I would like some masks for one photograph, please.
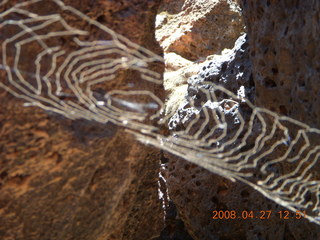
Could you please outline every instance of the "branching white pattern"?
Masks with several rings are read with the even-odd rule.
[[[7,83],[0,83],[1,86],[16,96],[21,97],[28,101],[30,105],[34,105],[44,109],[56,112],[72,119],[83,118],[104,123],[108,121],[120,124],[125,121],[129,124],[139,126],[138,120],[144,119],[146,114],[140,111],[133,114],[122,111],[119,106],[127,103],[122,99],[116,100],[119,95],[147,95],[153,100],[153,104],[144,106],[157,108],[161,101],[154,95],[141,90],[120,91],[115,89],[102,96],[97,92],[93,91],[94,87],[106,81],[112,81],[118,72],[124,69],[133,69],[140,73],[142,80],[161,83],[161,75],[147,68],[149,62],[162,61],[162,58],[143,48],[133,43],[97,22],[92,20],[74,8],[64,5],[62,1],[54,0],[50,1],[34,0],[19,3],[0,14],[1,24],[0,22],[2,55],[0,69],[6,73]],[[100,31],[103,39],[91,40],[89,32],[75,28],[64,19],[62,14],[74,15],[75,19],[87,21],[92,30]],[[43,15],[26,9],[31,8],[37,9],[37,4],[48,4],[48,13]],[[64,47],[62,41],[67,42],[68,48]],[[39,47],[43,49],[39,52],[35,52]],[[52,9],[60,9],[53,13]],[[26,65],[26,59],[31,63]],[[62,98],[69,98],[63,102]],[[23,68],[29,65],[28,70]],[[74,46],[72,52],[70,46]]]
[[[163,149],[191,162],[206,168],[210,171],[234,181],[241,181],[251,186],[269,198],[294,211],[307,211],[309,220],[320,224],[320,190],[319,167],[320,148],[319,143],[320,131],[288,117],[280,116],[266,109],[255,107],[246,99],[242,99],[222,87],[207,82],[206,86],[200,86],[197,95],[201,96],[202,100],[190,100],[185,112],[192,113],[185,117],[179,116],[184,121],[177,124],[176,130],[172,130],[170,136],[154,133],[144,134],[132,132],[140,141]]]
[[[276,114],[268,110],[254,106],[247,99],[239,97],[224,88],[213,83],[203,83],[197,87],[197,99],[189,99],[185,112],[170,116],[161,116],[164,104],[155,93],[129,85],[127,90],[112,89],[105,93],[98,92],[100,84],[113,81],[122,70],[132,70],[140,73],[141,81],[161,84],[161,76],[148,67],[152,62],[163,61],[161,57],[132,42],[59,0],[31,0],[22,2],[8,8],[0,14],[0,35],[1,49],[0,72],[2,78],[0,86],[15,96],[27,100],[27,105],[31,105],[55,112],[71,119],[86,119],[104,123],[109,121],[125,127],[141,141],[172,153],[201,166],[216,174],[223,176],[234,181],[239,180],[249,185],[277,203],[292,210],[305,210],[310,221],[320,224],[320,143],[320,131],[296,120]],[[64,18],[64,14],[73,15],[75,19],[87,22],[93,30],[100,32],[101,39],[92,39],[89,31],[78,29]],[[37,12],[37,4],[46,4],[49,10],[45,13]],[[141,102],[134,101],[139,95],[143,97]],[[0,6],[8,5],[8,1],[1,1]],[[158,120],[153,124],[149,124],[147,120]],[[170,129],[167,122],[170,118]],[[167,128],[171,131],[161,131]]]

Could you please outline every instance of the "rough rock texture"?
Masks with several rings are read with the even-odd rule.
[[[204,0],[171,1],[167,0],[162,5],[157,16],[156,29],[157,27],[156,35],[157,39],[160,43],[165,52],[173,52],[189,60],[198,60],[212,54],[219,54],[225,48],[231,48],[239,35],[243,30],[243,25],[239,10],[234,0],[214,0],[210,1]]]
[[[200,65],[200,69],[199,74],[191,77],[188,82],[192,89],[192,85],[200,84],[204,81],[208,81],[224,87],[229,90],[235,94],[237,94],[241,87],[241,86],[245,87],[245,97],[250,99],[250,100],[254,101],[254,95],[253,97],[254,87],[254,83],[252,78],[251,69],[251,62],[249,58],[248,52],[249,52],[248,46],[248,42],[245,34],[237,38],[233,49],[225,49],[221,55],[216,55],[208,56],[206,61]]]
[[[249,59],[247,48],[248,44],[246,39],[246,35],[243,35],[236,41],[234,49],[226,49],[219,55],[213,55],[207,56],[206,61],[199,63],[189,61],[174,53],[169,53],[165,54],[165,60],[166,70],[164,74],[164,85],[167,95],[166,109],[168,114],[175,112],[179,106],[184,103],[188,89],[188,82],[190,86],[205,81],[210,81],[223,86],[237,94],[237,92],[241,86],[244,86],[246,90],[245,96],[253,101],[254,85],[251,73],[251,63]],[[188,91],[192,91],[190,87]]]
[[[191,76],[188,80],[187,93],[184,97],[183,101],[179,102],[175,101],[177,97],[169,95],[168,103],[174,102],[179,105],[179,109],[169,122],[169,127],[173,128],[173,129],[182,124],[184,129],[188,123],[188,119],[190,115],[190,108],[189,99],[194,99],[201,104],[202,100],[200,94],[197,90],[198,86],[205,85],[203,82],[212,82],[218,85],[220,85],[231,91],[237,95],[237,94],[252,100],[254,99],[253,92],[254,94],[254,84],[251,72],[251,61],[249,60],[248,49],[248,43],[245,35],[241,35],[236,42],[233,49],[224,50],[221,55],[212,55],[207,57],[208,60],[196,66],[200,69],[198,74]],[[168,78],[167,82],[176,82],[175,78]],[[187,121],[184,123],[183,118]],[[189,69],[187,66],[185,71]]]
[[[187,81],[189,77],[198,73],[200,67],[198,62],[205,61],[209,55],[220,53],[223,49],[232,47],[244,28],[238,6],[234,0],[218,1],[189,1],[180,0],[176,1],[170,0],[164,0],[159,8],[156,23],[156,37],[162,47],[165,54],[165,64],[166,68],[164,76],[164,87],[166,91],[167,98],[166,105],[166,113],[170,114],[174,112],[184,100],[187,90]],[[189,60],[201,60],[194,62]]]
[[[256,104],[280,113],[294,118],[315,127],[320,128],[320,83],[319,79],[320,75],[320,57],[318,53],[320,52],[320,14],[320,2],[316,0],[306,1],[299,0],[289,1],[267,1],[243,0],[242,4],[244,17],[247,27],[251,50],[250,54],[253,64],[253,72],[256,89]]]
[[[311,223],[305,219],[296,219],[284,220],[280,218],[278,212],[287,210],[285,208],[266,198],[261,194],[250,187],[239,182],[232,182],[219,176],[213,174],[204,169],[173,156],[167,156],[170,160],[167,165],[168,169],[167,183],[170,197],[176,205],[182,220],[191,236],[195,239],[244,239],[248,240],[255,239],[318,239],[320,235],[320,228],[315,224]],[[200,85],[204,81],[210,81],[223,86],[230,90],[234,93],[244,95],[254,101],[254,83],[251,71],[251,63],[249,56],[248,42],[244,36],[241,36],[236,43],[234,49],[225,51],[223,55],[213,56],[206,62],[201,65],[202,67],[198,75],[189,78],[188,97],[195,99],[196,102],[201,100],[193,97],[197,96],[197,89],[194,84]],[[186,100],[185,105],[181,105],[177,113],[170,121],[169,126],[174,129],[185,129],[190,115],[190,109]],[[214,220],[212,211],[236,211],[237,215],[241,216],[244,211],[248,212],[253,211],[256,218],[252,219],[218,219]],[[269,219],[258,219],[267,211],[271,211],[271,215]],[[312,233],[306,238],[306,232]],[[254,137],[247,142],[253,141]],[[294,216],[293,212],[290,216]]]
[[[320,128],[318,115],[319,111],[319,59],[317,55],[319,38],[319,2],[315,1],[304,2],[300,1],[266,1],[243,0],[244,14],[248,35],[248,41],[243,43],[238,50],[226,51],[220,56],[209,57],[207,61],[201,65],[199,74],[189,79],[188,96],[193,96],[197,93],[192,87],[192,83],[198,83],[204,80],[221,84],[236,94],[242,84],[245,88],[245,96],[259,105],[300,120],[310,125]],[[242,183],[234,183],[187,162],[174,156],[166,154],[169,159],[167,183],[170,197],[176,205],[180,216],[193,239],[229,239],[250,239],[320,239],[320,227],[304,219],[281,220],[277,212],[287,210]],[[213,210],[235,210],[239,215],[244,211],[255,211],[255,216],[263,211],[272,210],[272,215],[269,219],[223,220],[212,220]],[[182,104],[180,111],[180,120],[186,115]],[[179,119],[172,119],[171,127],[178,126],[174,121]]]
[[[170,192],[170,196],[177,206],[180,216],[184,223],[187,230],[194,239],[219,240],[217,239],[236,240],[267,239],[282,239],[295,240],[306,239],[315,240],[319,238],[320,234],[318,225],[312,224],[305,219],[294,219],[286,220],[280,219],[277,212],[287,210],[269,200],[248,186],[239,182],[235,183],[224,178],[213,174],[202,168],[172,156],[168,156],[170,159],[168,184]],[[263,211],[271,210],[272,214],[269,219],[220,219],[212,219],[213,215],[213,211],[236,211],[238,217],[245,211],[253,211],[255,217],[263,217]],[[290,213],[291,217],[295,213]]]
[[[74,240],[149,239],[157,235],[162,227],[163,215],[158,195],[159,151],[138,143],[134,138],[112,124],[104,125],[82,120],[72,121],[33,107],[22,107],[22,102],[0,88],[0,233],[0,240],[37,240],[41,239]],[[125,35],[133,41],[159,53],[159,47],[154,39],[153,24],[159,0],[89,1],[68,1],[64,1],[114,30]],[[77,21],[79,29],[87,29],[84,21]],[[161,96],[162,89],[149,86],[151,91],[155,91]],[[0,10],[7,6],[15,3],[9,0]],[[47,6],[39,10],[44,12],[51,8]],[[140,81],[131,74],[131,81]],[[164,71],[162,66],[158,66],[158,72]],[[93,39],[96,37],[92,31]]]

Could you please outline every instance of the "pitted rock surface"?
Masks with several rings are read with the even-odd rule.
[[[222,239],[234,240],[269,239],[292,239],[296,240],[305,239],[310,239],[315,240],[319,238],[320,234],[318,226],[309,222],[305,219],[290,219],[288,220],[280,219],[278,212],[287,210],[268,199],[248,186],[238,182],[232,182],[222,177],[213,174],[204,169],[193,164],[188,163],[184,160],[168,155],[170,162],[168,166],[169,172],[168,183],[170,196],[177,206],[180,216],[191,236],[195,239],[217,240]],[[212,219],[214,215],[213,211],[235,211],[237,215],[237,219]],[[271,211],[271,215],[269,219],[260,219],[267,211]],[[253,211],[254,217],[245,219],[241,218],[251,211]]]
[[[306,1],[297,0],[291,1],[269,1],[242,0],[243,15],[247,28],[251,51],[250,55],[253,65],[253,74],[256,87],[256,104],[267,108],[278,113],[292,117],[314,127],[320,128],[320,96],[319,92],[320,86],[319,76],[320,72],[320,44],[320,21],[319,17],[320,7],[320,2],[316,0]]]
[[[226,50],[220,55],[216,55],[208,56],[206,61],[197,66],[200,70],[198,74],[192,76],[188,79],[188,83],[186,95],[184,101],[180,102],[174,102],[177,104],[181,104],[176,114],[171,119],[168,126],[175,129],[179,124],[186,125],[182,122],[186,122],[197,112],[191,109],[190,110],[188,101],[192,99],[196,102],[201,102],[201,94],[198,90],[199,87],[206,87],[206,82],[211,82],[224,87],[241,97],[245,97],[251,100],[254,100],[254,84],[251,72],[251,63],[248,54],[248,45],[246,35],[242,35],[237,40],[233,49]],[[174,81],[174,79],[170,78],[166,81]],[[169,95],[169,102],[171,100]]]
[[[280,218],[278,212],[287,210],[262,195],[250,187],[238,182],[232,182],[221,177],[213,174],[206,170],[176,157],[169,156],[167,183],[170,197],[176,205],[181,218],[190,234],[195,239],[244,239],[248,240],[255,239],[307,239],[305,232],[311,232],[310,239],[318,239],[320,235],[319,227],[305,219],[295,219],[285,220]],[[239,96],[243,95],[253,101],[255,100],[255,83],[252,71],[252,65],[249,55],[250,45],[245,36],[241,36],[236,43],[234,49],[223,52],[224,54],[211,57],[203,64],[199,74],[189,78],[188,94],[186,98],[192,99],[196,102],[201,102],[202,97],[199,93],[197,83],[206,88],[206,80],[223,86]],[[185,128],[199,110],[190,108],[186,100],[171,120],[169,126],[174,129]],[[212,219],[214,211],[235,211],[239,218],[235,219]],[[253,219],[242,219],[242,215],[252,211],[254,215]],[[270,219],[259,219],[267,211],[271,211]],[[282,154],[279,152],[273,152],[274,156]],[[247,142],[254,141],[254,136]],[[232,122],[233,115],[228,116]]]

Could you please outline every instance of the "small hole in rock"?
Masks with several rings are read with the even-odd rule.
[[[7,177],[8,175],[6,171],[2,172],[0,175],[0,179],[3,179]]]
[[[299,86],[301,87],[305,87],[306,86],[305,81],[301,80],[300,82],[299,80]]]
[[[227,67],[227,63],[226,62],[222,64],[221,71],[224,72],[226,71]]]
[[[287,115],[288,113],[287,109],[284,105],[280,105],[279,108],[280,113],[284,115]]]
[[[272,71],[274,75],[277,75],[279,73],[278,68],[272,68]]]
[[[105,23],[106,21],[106,19],[104,15],[100,15],[96,20],[101,23]]]
[[[260,60],[259,63],[259,65],[263,67],[264,66],[266,66],[265,62],[262,60]]]
[[[216,197],[212,197],[211,200],[213,203],[218,204],[219,204],[219,202],[217,198]]]
[[[253,74],[250,74],[249,81],[250,86],[255,86],[254,79],[253,78]]]
[[[241,190],[241,194],[240,192],[242,198],[247,198],[251,195],[250,194],[248,191],[244,190],[242,192]]]
[[[264,85],[268,88],[273,88],[277,86],[274,80],[268,77],[267,76],[264,80]]]
[[[219,185],[221,186],[218,186],[217,193],[219,195],[225,195],[227,193],[228,189],[227,187],[222,185],[223,186]]]
[[[246,41],[243,45],[242,43],[241,49],[244,50],[248,47],[248,43]]]

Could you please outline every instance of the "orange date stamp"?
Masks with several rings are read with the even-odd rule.
[[[297,211],[293,212],[286,210],[282,211],[274,212],[270,210],[252,211],[248,211],[244,210],[239,212],[234,210],[216,210],[211,212],[213,213],[212,218],[212,219],[216,220],[237,219],[241,220],[250,219],[259,219],[264,220],[269,219],[272,217],[277,217],[281,219],[287,220],[292,219],[298,219],[305,218],[307,212],[303,211]]]

